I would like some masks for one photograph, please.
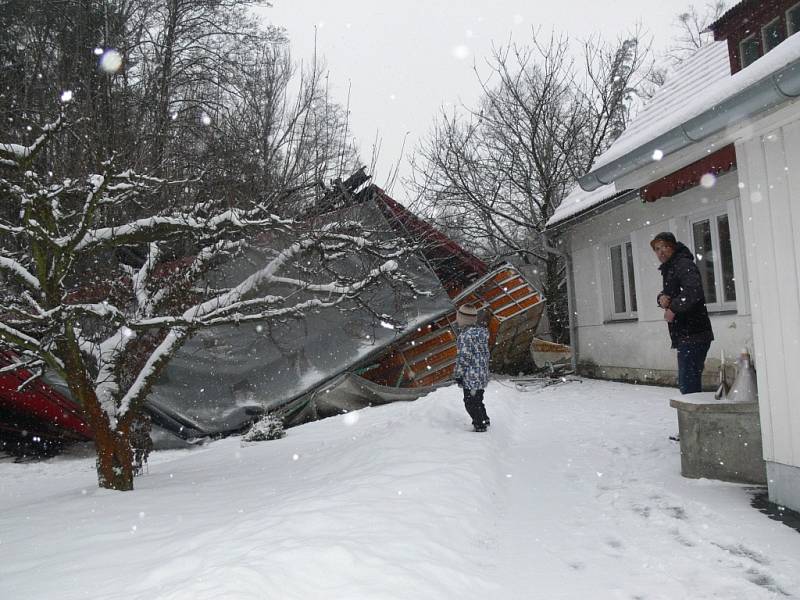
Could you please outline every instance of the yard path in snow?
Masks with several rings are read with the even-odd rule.
[[[521,393],[509,381],[496,380],[487,387],[486,402],[493,424],[487,433],[473,433],[457,387],[444,388],[414,402],[390,404],[293,428],[283,440],[251,444],[230,437],[189,451],[157,452],[152,456],[148,474],[136,480],[136,491],[122,494],[97,489],[92,458],[69,456],[37,463],[0,463],[0,598],[19,600],[530,600],[752,600],[800,597],[800,534],[752,509],[747,487],[680,477],[679,445],[667,438],[676,431],[677,416],[667,403],[675,390],[584,380]]]

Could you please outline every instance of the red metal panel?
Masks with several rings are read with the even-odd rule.
[[[27,370],[0,372],[0,407],[23,416],[40,420],[45,428],[55,427],[65,432],[66,436],[82,439],[91,439],[92,433],[81,413],[80,407],[71,400],[63,396],[50,387],[38,380],[30,383],[20,392],[18,387],[31,376]],[[12,364],[11,355],[7,352],[0,352],[0,367]]]
[[[389,222],[399,235],[424,244],[421,251],[450,297],[453,298],[477,279],[489,272],[488,264],[466,250],[432,226],[409,211],[390,197],[378,187],[374,186],[377,204],[386,216]]]

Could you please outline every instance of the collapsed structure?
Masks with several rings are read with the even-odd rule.
[[[482,310],[490,333],[492,370],[503,372],[516,372],[530,360],[529,347],[545,305],[541,293],[512,265],[505,263],[491,267],[408,210],[375,185],[364,185],[369,178],[361,171],[346,181],[337,183],[336,193],[322,203],[328,212],[342,212],[419,246],[420,250],[401,266],[427,294],[401,298],[387,285],[374,291],[369,299],[371,311],[323,309],[296,320],[252,326],[225,326],[198,332],[172,360],[147,401],[146,410],[153,422],[155,442],[163,447],[189,440],[241,431],[265,412],[278,413],[289,426],[372,405],[417,398],[452,378],[456,356],[455,311],[460,304],[473,304]],[[90,439],[91,431],[64,384],[52,379],[40,379],[20,389],[20,385],[31,376],[23,370],[0,372],[0,438],[25,438],[30,442],[58,439]],[[375,318],[375,314],[390,314],[406,326],[400,330]],[[0,369],[14,361],[12,353],[0,351]],[[234,277],[239,267],[234,263],[226,271]]]

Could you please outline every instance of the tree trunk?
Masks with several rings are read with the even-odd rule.
[[[133,491],[133,453],[130,443],[130,432],[133,413],[129,413],[117,422],[116,428],[112,427],[110,420],[100,404],[95,390],[87,374],[85,366],[70,328],[68,328],[69,341],[62,342],[62,354],[65,358],[68,385],[73,396],[78,399],[84,414],[93,432],[97,459],[98,487],[120,491]]]
[[[562,271],[562,259],[557,256],[549,255],[546,261],[545,294],[547,301],[547,310],[552,340],[557,343],[570,344],[568,304],[567,290]]]
[[[101,423],[97,426],[93,425],[95,437],[94,441],[96,450],[96,464],[99,487],[120,491],[133,491],[133,480],[134,476],[133,463],[133,454],[130,442],[130,428],[121,426],[116,429],[110,427],[107,419],[103,413]]]
[[[170,90],[174,57],[173,55],[180,9],[178,1],[174,0],[167,7],[167,19],[162,61],[160,65],[160,75],[157,102],[154,150],[155,168],[157,173],[164,174],[166,149],[170,121],[169,114]]]

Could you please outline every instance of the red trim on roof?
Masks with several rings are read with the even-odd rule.
[[[708,174],[718,175],[729,171],[736,166],[735,147],[731,144],[702,159],[649,184],[640,190],[640,195],[643,200],[650,202],[656,201],[660,198],[673,196],[700,184],[702,176]]]
[[[377,204],[395,230],[402,236],[424,244],[421,252],[434,271],[451,298],[456,296],[478,278],[490,272],[488,265],[437,229],[412,213],[390,197],[380,188],[374,186]]]

